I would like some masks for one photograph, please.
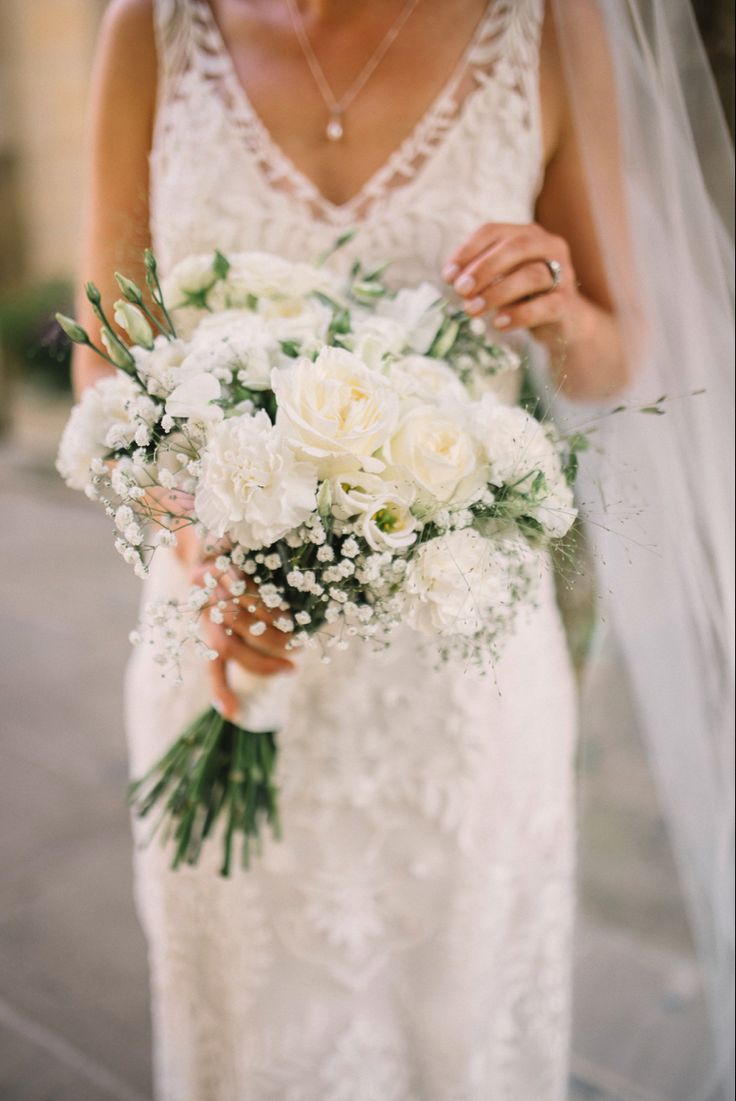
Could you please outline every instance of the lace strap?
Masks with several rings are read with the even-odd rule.
[[[191,0],[153,0],[154,22],[158,61],[159,91],[158,97],[159,103],[166,102],[174,96],[181,78],[191,67],[195,12]]]

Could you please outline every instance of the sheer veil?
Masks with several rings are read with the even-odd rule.
[[[682,1099],[729,1097],[733,1082],[733,463],[733,300],[732,249],[733,153],[689,0],[551,0],[573,119],[610,282],[635,367],[629,400],[648,405],[666,394],[665,415],[657,417],[627,412],[600,421],[601,456],[591,453],[582,491],[593,520],[589,530],[605,606],[604,617],[626,666],[636,718],[669,831],[711,1017],[714,1051],[702,1080],[683,1087]],[[623,1076],[630,1074],[624,1043],[611,1042],[611,1068]],[[582,419],[580,409],[562,407],[558,414],[574,423]],[[591,661],[587,674],[594,685],[596,660]]]

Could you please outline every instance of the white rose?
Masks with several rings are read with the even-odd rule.
[[[200,520],[217,536],[228,535],[251,550],[269,546],[305,520],[316,507],[317,476],[313,467],[297,460],[279,429],[272,425],[265,411],[260,411],[254,416],[237,416],[221,422],[211,429],[202,459],[201,475],[195,498],[195,510]]]
[[[397,429],[385,446],[383,453],[389,465],[405,471],[420,489],[420,499],[430,506],[436,503],[452,505],[466,505],[476,498],[486,483],[484,464],[480,463],[476,442],[459,417],[444,413],[434,406],[422,405],[409,410],[402,419]]]
[[[302,455],[315,463],[323,476],[366,465],[395,428],[398,412],[398,397],[380,374],[371,370],[353,354],[339,348],[329,347],[324,349],[313,363],[307,359],[298,360],[291,366],[273,374],[272,384],[278,403],[277,421]]]
[[[211,374],[205,372],[185,378],[170,394],[166,400],[165,411],[170,416],[190,419],[200,423],[206,423],[222,419],[223,411],[219,406],[214,404],[221,396],[221,387],[219,381]]]
[[[83,490],[89,481],[91,463],[95,458],[100,459],[108,454],[110,447],[107,442],[112,431],[119,447],[126,447],[133,443],[140,421],[136,419],[136,407],[142,395],[141,389],[130,376],[118,373],[103,378],[85,390],[79,402],[73,409],[61,438],[57,460],[57,469],[70,487]]]
[[[425,281],[416,288],[402,288],[393,298],[387,297],[381,300],[377,308],[377,313],[383,317],[393,319],[401,324],[407,335],[407,346],[419,353],[426,353],[433,343],[444,317],[442,293],[435,287]]]
[[[418,523],[411,510],[416,494],[410,485],[387,481],[375,475],[361,474],[356,484],[344,480],[346,476],[334,478],[330,484],[332,511],[337,518],[348,520],[353,520],[360,533],[374,551],[401,551],[415,542]]]
[[[215,373],[223,371],[236,373],[243,384],[254,390],[270,389],[270,372],[283,358],[280,347],[265,320],[251,311],[230,309],[203,318],[192,335],[187,354],[181,364],[180,372],[182,376],[204,372]]]
[[[467,402],[469,398],[465,388],[455,372],[443,361],[423,355],[414,354],[392,362],[387,370],[387,376],[403,398],[435,401],[440,403],[448,399],[455,402]]]
[[[426,635],[463,636],[475,635],[489,624],[492,614],[510,600],[509,579],[507,561],[497,553],[495,543],[470,527],[446,533],[422,545],[408,563],[405,581],[407,623]]]

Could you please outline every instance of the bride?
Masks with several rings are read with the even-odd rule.
[[[325,666],[309,652],[292,662],[277,638],[251,636],[246,612],[231,635],[212,623],[207,630],[220,659],[206,669],[192,658],[181,686],[167,685],[144,649],[128,668],[127,698],[131,772],[140,775],[211,699],[227,715],[237,714],[240,669],[267,677],[291,668],[294,684],[288,721],[280,734],[279,783],[284,840],[268,842],[250,870],[224,881],[210,865],[170,872],[167,853],[154,845],[136,849],[137,896],[150,950],[157,1098],[174,1101],[562,1101],[567,1090],[575,859],[574,779],[576,691],[550,573],[536,602],[487,676],[422,656],[411,633],[401,631],[381,654],[357,645]],[[105,17],[93,88],[84,275],[113,297],[115,268],[135,277],[143,248],[151,242],[163,271],[192,252],[256,249],[312,260],[350,228],[359,231],[336,259],[391,260],[391,281],[442,280],[464,307],[503,334],[529,332],[548,353],[551,386],[573,399],[600,400],[624,387],[630,372],[571,111],[556,25],[544,0],[113,0]],[[202,563],[202,546],[191,536],[156,557],[146,596],[180,595]],[[598,91],[613,98],[603,28],[593,3],[575,0],[577,25],[598,63]],[[607,159],[609,208],[622,210],[616,127],[599,133],[600,153]],[[93,382],[100,367],[81,349],[74,367],[78,390]],[[517,401],[520,381],[506,378],[502,398]]]

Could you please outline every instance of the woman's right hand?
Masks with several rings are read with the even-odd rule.
[[[218,579],[217,588],[212,591],[211,605],[223,600],[226,606],[221,609],[222,623],[213,622],[207,611],[203,612],[203,633],[208,645],[219,655],[207,664],[214,704],[227,719],[235,720],[240,708],[240,701],[228,682],[227,662],[234,661],[250,673],[266,677],[293,671],[295,667],[287,649],[291,635],[273,626],[274,621],[285,613],[266,608],[260,600],[252,583],[241,597],[234,598],[225,585],[226,578],[218,577],[213,561],[200,563],[193,571],[192,582],[203,586],[207,573]],[[256,633],[251,632],[255,625]]]

